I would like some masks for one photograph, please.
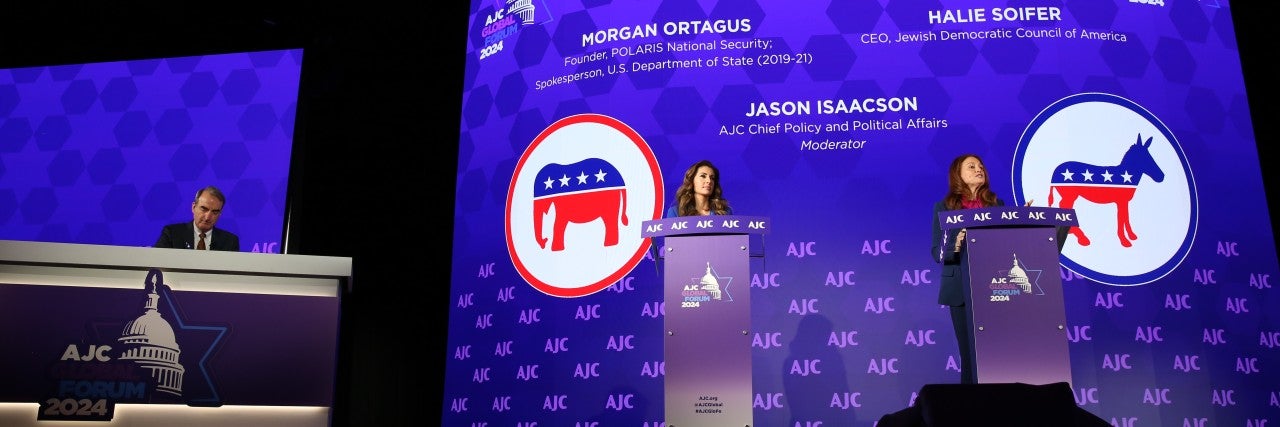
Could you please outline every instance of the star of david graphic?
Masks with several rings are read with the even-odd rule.
[[[228,332],[229,327],[194,323],[188,321],[170,287],[164,283],[162,273],[153,269],[147,276],[145,295],[156,295],[154,309],[159,318],[168,322],[181,355],[176,366],[182,378],[175,386],[165,387],[162,381],[157,381],[156,388],[149,394],[151,403],[158,403],[167,401],[185,403],[191,406],[220,406],[222,403],[207,365],[222,343]],[[118,321],[95,321],[90,325],[97,342],[124,341],[122,324]],[[126,309],[131,316],[137,307],[130,307]]]
[[[705,274],[700,277],[692,277],[689,282],[699,290],[708,292],[712,300],[733,302],[733,299],[729,290],[733,277],[723,277],[716,274],[713,268],[708,261]]]
[[[1025,265],[1018,261],[1015,254],[1012,268],[1005,270],[999,270],[999,274],[1014,283],[1025,282],[1025,286],[1021,289],[1023,294],[1036,295],[1043,295],[1044,291],[1039,287],[1038,280],[1043,273],[1043,269],[1027,269]]]

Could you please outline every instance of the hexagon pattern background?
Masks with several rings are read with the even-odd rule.
[[[283,231],[294,124],[303,51],[297,49],[32,67],[0,70],[0,235],[1,239],[151,247],[165,224],[192,220],[190,205],[197,190],[208,185],[218,186],[228,199],[218,226],[239,234],[243,251],[278,252]]]
[[[687,166],[703,158],[717,163],[725,194],[737,214],[767,216],[773,220],[761,269],[734,283],[750,283],[752,298],[753,415],[757,426],[870,426],[883,415],[910,406],[923,384],[958,382],[956,346],[946,308],[937,303],[940,268],[929,257],[931,206],[945,195],[949,161],[964,152],[983,156],[994,191],[1008,202],[1021,201],[1010,183],[1016,147],[1036,115],[1059,99],[1091,91],[1112,94],[1143,106],[1176,136],[1197,188],[1199,216],[1190,253],[1173,273],[1145,286],[1121,287],[1095,282],[1058,266],[1042,266],[1063,279],[1075,401],[1084,409],[1116,425],[1246,425],[1275,419],[1280,388],[1280,297],[1269,280],[1279,274],[1229,6],[1211,1],[1050,0],[1046,1],[844,0],[811,1],[731,0],[599,1],[473,0],[462,99],[453,253],[444,424],[663,425],[663,314],[660,262],[644,261],[611,289],[577,299],[550,298],[522,282],[504,245],[504,206],[516,163],[537,135],[559,119],[578,113],[605,114],[630,125],[647,141],[660,164],[668,198],[674,193]],[[918,98],[915,111],[775,116],[750,114],[758,103],[897,97]],[[777,124],[818,125],[903,119],[945,120],[946,126],[898,130],[856,129],[812,133],[753,131]],[[664,32],[668,25],[749,22],[749,28],[681,34]],[[826,140],[866,140],[859,150],[805,150],[804,142]],[[993,11],[1056,11],[1060,19],[993,20]],[[929,15],[967,16],[974,9],[986,10],[986,21],[929,22]],[[501,17],[532,7],[530,16],[511,25]],[[999,28],[1040,36],[1002,37],[983,32]],[[744,58],[754,65],[709,65]],[[684,44],[711,43],[712,48],[677,49]]]

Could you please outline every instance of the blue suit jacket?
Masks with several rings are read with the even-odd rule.
[[[943,230],[938,218],[940,213],[948,210],[943,201],[939,201],[933,206],[931,255],[934,261],[942,265],[938,300],[939,304],[951,306],[963,306],[965,302],[965,295],[968,291],[967,281],[968,277],[967,264],[967,246],[962,243],[960,251],[955,252],[955,242],[959,229]],[[995,206],[1004,206],[1004,200],[997,198]]]
[[[671,218],[678,217],[677,212],[677,206],[671,205],[667,210],[663,218]],[[733,215],[732,208],[729,208],[727,214],[728,215]],[[714,211],[709,215],[717,215]]]

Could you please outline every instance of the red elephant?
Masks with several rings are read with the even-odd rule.
[[[548,240],[543,234],[543,217],[555,207],[551,251],[561,251],[565,249],[564,234],[569,222],[584,224],[600,219],[605,226],[604,246],[615,246],[619,239],[619,226],[629,224],[626,213],[627,199],[625,183],[615,167],[602,159],[590,158],[572,164],[564,165],[552,163],[545,166],[538,172],[534,191],[533,216],[536,239],[541,248],[545,248]]]

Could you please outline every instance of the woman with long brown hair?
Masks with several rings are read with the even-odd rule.
[[[719,170],[708,160],[701,160],[690,166],[685,172],[682,183],[676,192],[674,204],[668,209],[665,217],[711,215],[732,215],[732,209],[727,201],[723,196],[719,178]]]
[[[965,248],[965,229],[943,231],[938,217],[941,212],[997,206],[1003,206],[1004,202],[990,189],[987,172],[981,158],[974,154],[962,154],[953,160],[949,169],[947,193],[933,206],[932,235],[932,246],[931,251],[934,261],[942,264],[942,277],[939,292],[938,303],[949,307],[951,318],[959,347],[961,384],[973,384],[977,383],[973,357],[972,320],[969,308],[965,306],[965,296],[969,291],[967,264]]]

